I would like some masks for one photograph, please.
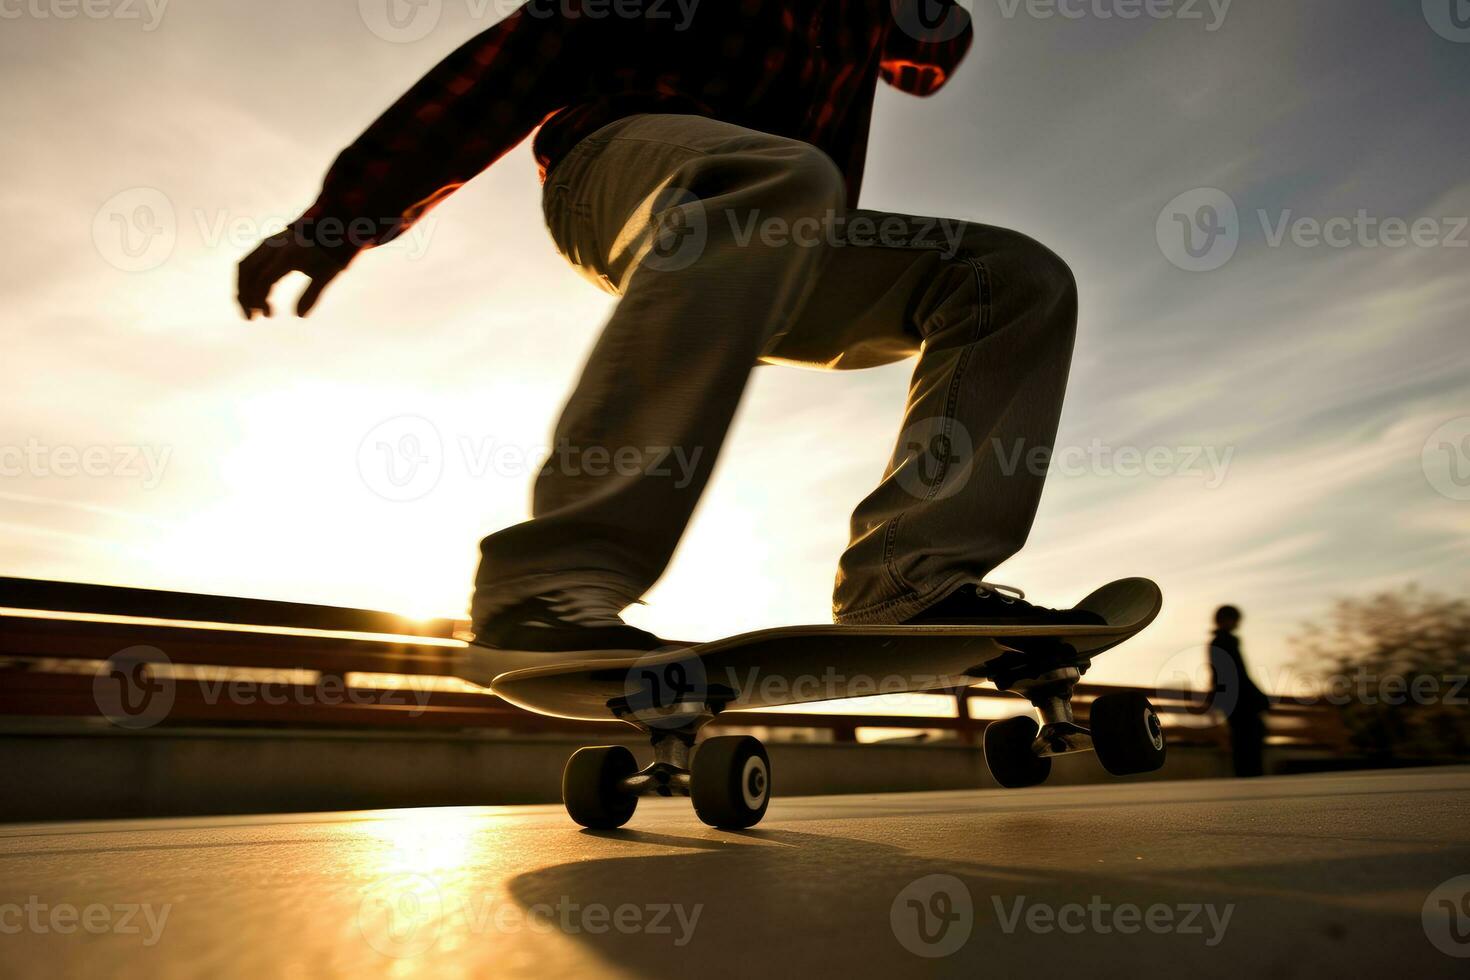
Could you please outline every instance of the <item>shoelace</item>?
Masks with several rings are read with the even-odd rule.
[[[1004,602],[1011,603],[1017,600],[1025,601],[1025,593],[1021,589],[1011,586],[981,581],[974,586],[978,592],[995,596]]]

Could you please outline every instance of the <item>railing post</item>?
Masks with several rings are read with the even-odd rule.
[[[953,691],[956,701],[956,716],[960,723],[958,730],[959,738],[962,744],[969,745],[975,744],[976,729],[973,723],[974,719],[970,710],[970,688],[962,687]]]

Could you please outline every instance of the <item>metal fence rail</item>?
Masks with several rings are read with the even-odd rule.
[[[133,659],[169,685],[170,705],[164,725],[248,725],[501,730],[520,733],[623,731],[621,723],[597,725],[543,717],[517,708],[492,695],[426,679],[452,677],[468,623],[447,619],[421,621],[377,611],[266,600],[0,577],[0,716],[106,718],[98,693],[103,662]],[[833,741],[855,741],[860,729],[900,729],[952,734],[962,742],[976,743],[989,721],[972,711],[976,699],[1004,699],[1022,710],[1024,702],[984,686],[941,692],[955,698],[953,716],[785,711],[730,712],[715,721],[721,727],[824,730]],[[1199,692],[1082,684],[1076,690],[1078,712],[1084,719],[1091,700],[1104,693],[1138,689],[1156,704],[1175,743],[1224,745],[1224,731],[1207,712]],[[1287,697],[1268,716],[1277,743],[1338,749],[1346,742],[1335,711]]]

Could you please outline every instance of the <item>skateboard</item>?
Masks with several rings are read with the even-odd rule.
[[[698,730],[721,712],[875,695],[957,690],[985,681],[1029,700],[1041,720],[1025,715],[987,725],[983,737],[984,758],[995,781],[1007,789],[1038,785],[1048,777],[1055,756],[1094,750],[1106,770],[1117,776],[1156,771],[1165,761],[1165,743],[1157,713],[1142,694],[1122,693],[1101,696],[1090,704],[1088,729],[1076,723],[1071,706],[1072,690],[1097,656],[1144,630],[1162,608],[1162,593],[1152,581],[1136,578],[1109,583],[1075,607],[1098,614],[1107,625],[1022,626],[999,623],[933,626],[803,626],[767,629],[709,642],[660,649],[635,658],[584,660],[508,671],[494,678],[491,690],[506,701],[543,715],[590,721],[623,720],[649,736],[655,761],[641,771],[625,746],[582,747],[570,757],[563,774],[563,799],[571,819],[588,828],[615,829],[631,819],[640,795],[689,796],[699,819],[714,827],[739,830],[756,825],[765,814],[771,791],[771,765],[765,747],[754,736],[712,736],[693,749]]]

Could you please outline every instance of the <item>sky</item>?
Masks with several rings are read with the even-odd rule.
[[[1083,296],[1078,345],[1055,464],[1028,548],[992,576],[1049,605],[1069,605],[1109,579],[1144,574],[1163,585],[1167,608],[1149,632],[1095,664],[1095,680],[1149,684],[1196,672],[1212,609],[1226,601],[1246,609],[1245,646],[1265,687],[1289,686],[1295,635],[1335,599],[1415,582],[1452,593],[1470,586],[1470,230],[1470,32],[1449,17],[1451,0],[1166,2],[1133,19],[1129,0],[973,0],[978,40],[954,81],[930,100],[880,91],[862,206],[1012,226],[1046,243],[1072,264]],[[543,227],[530,148],[523,145],[433,213],[410,237],[358,261],[309,320],[240,321],[233,304],[233,266],[260,238],[308,205],[332,157],[427,68],[506,11],[482,0],[427,0],[408,31],[385,28],[383,0],[95,1],[84,15],[63,0],[0,5],[1,159],[3,377],[0,393],[0,574],[358,605],[421,614],[463,615],[481,535],[527,516],[530,482],[559,407],[611,303],[558,258]],[[851,508],[877,481],[897,431],[910,365],[844,374],[758,368],[713,484],[668,574],[629,619],[666,635],[707,638],[768,626],[829,620],[831,582]],[[417,484],[395,486],[374,453],[415,435],[435,464]]]

